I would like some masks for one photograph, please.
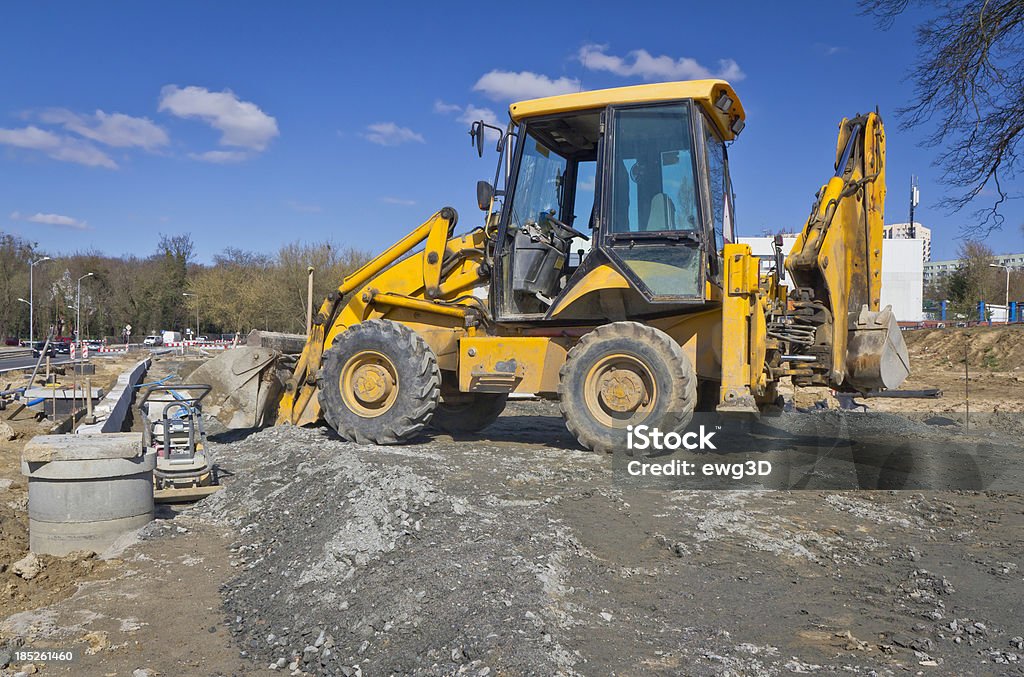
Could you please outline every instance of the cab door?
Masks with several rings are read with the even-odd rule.
[[[602,190],[601,248],[619,269],[650,303],[684,304],[703,303],[707,268],[705,252],[714,248],[713,235],[708,232],[707,205],[702,199],[705,183],[702,179],[705,164],[699,154],[697,110],[692,101],[609,107],[604,156],[605,169]]]

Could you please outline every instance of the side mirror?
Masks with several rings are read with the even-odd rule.
[[[482,120],[472,122],[470,131],[471,141],[476,148],[479,156],[482,158],[486,132],[486,129],[491,129],[498,133],[498,141],[497,148],[499,152],[502,150],[505,135],[502,129],[494,125],[489,124]]]
[[[484,125],[483,121],[473,121],[470,131],[471,141],[476,147],[479,157],[482,157],[483,153],[484,135],[485,137]]]
[[[476,188],[478,207],[483,211],[488,211],[492,203],[494,197],[495,191],[494,187],[488,182],[483,180],[477,181],[477,190]]]

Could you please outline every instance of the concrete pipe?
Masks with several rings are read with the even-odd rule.
[[[143,453],[141,433],[38,436],[26,446],[22,459],[22,473],[28,477],[30,549],[37,554],[65,555],[74,551],[103,552],[123,533],[143,526],[153,519],[153,471],[157,457],[152,450]]]

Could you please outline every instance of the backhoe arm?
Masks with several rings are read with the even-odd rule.
[[[278,406],[277,423],[300,423],[306,409],[316,392],[316,380],[328,338],[345,329],[337,325],[343,298],[360,288],[426,240],[427,244],[423,253],[423,271],[422,286],[428,297],[436,297],[441,278],[441,266],[446,246],[457,220],[455,209],[446,207],[433,215],[426,221],[379,255],[345,278],[336,290],[325,299],[313,319],[310,333],[291,377],[285,382],[284,391]]]
[[[815,375],[798,379],[802,385],[826,385],[847,390],[865,390],[897,387],[909,373],[909,362],[901,334],[889,306],[880,311],[881,273],[885,192],[885,132],[877,112],[841,121],[834,174],[818,193],[809,218],[785,262],[793,284],[786,316],[787,324],[813,330],[813,337],[790,350],[815,359],[809,366]]]

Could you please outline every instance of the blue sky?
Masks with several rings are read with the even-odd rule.
[[[916,218],[934,230],[933,258],[953,257],[967,212],[950,216],[933,206],[944,193],[932,163],[935,151],[917,146],[925,131],[901,132],[894,111],[914,95],[905,77],[915,57],[910,16],[885,33],[858,13],[854,2],[795,2],[780,3],[524,3],[500,12],[488,4],[416,3],[29,3],[7,6],[0,36],[0,230],[17,233],[59,253],[95,249],[111,254],[152,254],[159,234],[192,233],[202,262],[229,246],[269,253],[298,238],[378,251],[446,204],[458,208],[461,230],[479,223],[474,181],[494,175],[494,153],[479,160],[470,145],[467,120],[480,115],[506,121],[509,101],[545,93],[723,74],[729,75],[748,112],[747,128],[730,150],[740,234],[802,227],[816,189],[828,178],[839,118],[880,106],[889,133],[887,222],[907,221],[910,173],[919,174],[922,200]],[[1024,250],[1024,203],[1006,207],[1007,225],[988,242],[997,251]]]

